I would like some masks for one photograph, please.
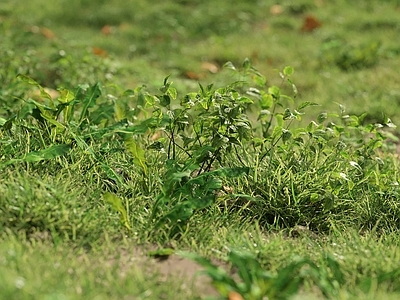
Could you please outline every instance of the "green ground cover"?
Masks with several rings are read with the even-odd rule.
[[[310,1],[160,1],[7,1],[0,2],[0,299],[398,299],[400,295],[400,200],[397,125],[399,120],[400,90],[398,83],[400,52],[397,37],[400,30],[399,1]]]

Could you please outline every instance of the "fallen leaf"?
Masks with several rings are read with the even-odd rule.
[[[304,18],[303,24],[301,28],[301,31],[306,32],[311,32],[318,28],[322,27],[322,23],[317,19],[313,16],[309,15]]]
[[[35,26],[31,26],[30,31],[35,34],[42,34],[45,38],[50,39],[56,38],[55,37],[55,35],[53,31],[45,27],[41,27],[34,25]]]
[[[97,56],[102,57],[107,57],[108,55],[107,51],[99,47],[92,47],[92,53]]]
[[[284,7],[282,5],[278,5],[278,4],[276,5],[272,5],[270,9],[270,13],[273,15],[279,15],[283,13],[284,11]]]
[[[105,35],[109,35],[113,32],[113,28],[111,26],[107,25],[106,25],[102,27],[101,32],[101,33]]]
[[[204,62],[201,64],[201,68],[204,70],[210,71],[209,72],[214,74],[218,72],[219,71],[219,67],[214,63],[208,62]]]
[[[150,140],[154,142],[155,141],[156,141],[162,137],[162,131],[160,130],[158,131],[156,131],[150,138]]]
[[[189,79],[194,80],[198,80],[202,78],[203,77],[199,74],[195,72],[191,71],[186,71],[188,72],[185,72],[184,76]]]
[[[244,299],[241,294],[238,293],[234,291],[230,291],[232,292],[229,292],[228,296],[228,300],[244,300]]]
[[[230,194],[234,193],[234,188],[230,186],[223,186],[223,189],[226,193]]]
[[[51,39],[55,38],[55,35],[53,31],[45,27],[41,27],[43,28],[40,28],[40,32],[44,37],[48,39]]]

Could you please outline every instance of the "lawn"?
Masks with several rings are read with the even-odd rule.
[[[396,126],[400,120],[400,89],[398,81],[400,62],[400,1],[290,0],[274,1],[142,1],[42,0],[18,1],[4,0],[0,7],[0,299],[339,299],[400,299],[400,205],[398,132]]]

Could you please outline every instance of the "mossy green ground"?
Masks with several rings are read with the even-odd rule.
[[[331,222],[329,229],[319,231],[312,216],[299,215],[299,224],[278,225],[259,219],[247,202],[223,196],[215,205],[194,215],[179,238],[169,238],[168,229],[154,231],[149,222],[152,206],[160,190],[164,168],[161,155],[151,154],[146,180],[118,140],[106,136],[99,143],[85,139],[90,146],[87,150],[73,149],[68,160],[60,156],[50,160],[2,165],[11,159],[20,158],[31,152],[38,132],[37,124],[28,122],[13,133],[1,127],[0,222],[0,299],[200,299],[218,295],[207,280],[200,280],[192,274],[179,276],[181,269],[194,268],[190,261],[171,256],[170,272],[145,254],[150,250],[168,248],[193,252],[211,258],[225,269],[231,268],[226,261],[228,249],[240,249],[254,254],[264,268],[274,274],[299,257],[306,258],[323,267],[328,254],[335,258],[345,279],[342,283],[334,282],[330,295],[324,295],[312,281],[306,281],[294,299],[396,299],[400,298],[399,193],[397,188],[399,164],[394,151],[397,131],[377,155],[385,162],[375,173],[379,188],[346,194],[349,210],[334,210],[324,217],[324,222]],[[155,92],[168,74],[181,95],[198,90],[198,81],[205,85],[212,83],[218,87],[243,79],[222,67],[228,60],[239,66],[247,56],[266,78],[268,86],[281,84],[278,72],[288,65],[295,68],[292,78],[299,92],[295,101],[311,101],[322,105],[309,108],[303,122],[315,119],[321,111],[338,112],[341,103],[349,114],[367,113],[366,122],[383,123],[389,117],[395,124],[400,123],[400,87],[398,81],[400,62],[400,7],[398,1],[323,1],[195,1],[48,1],[42,0],[18,1],[4,0],[0,4],[0,126],[11,117],[34,92],[15,77],[19,74],[28,75],[48,89],[67,88],[102,82],[104,97],[119,94],[126,89],[146,85],[149,92]],[[117,213],[101,198],[106,190],[122,196],[132,230],[124,228]],[[263,186],[255,192],[255,183],[239,178],[229,182],[229,188],[252,197],[272,190]],[[97,158],[124,178],[124,184],[116,185],[89,151],[96,152]],[[313,16],[322,26],[312,31],[301,31],[306,16]],[[319,177],[310,176],[311,185],[298,185],[304,187],[324,186],[329,175],[327,170]],[[287,181],[296,183],[306,179],[299,175]],[[293,192],[293,185],[281,193]],[[267,176],[268,170],[263,170],[260,176]],[[283,211],[287,208],[281,203],[279,209]]]

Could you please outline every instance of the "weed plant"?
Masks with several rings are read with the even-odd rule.
[[[209,1],[138,2],[134,10],[114,1],[100,4],[88,1],[80,14],[81,1],[74,1],[62,9],[41,0],[35,0],[43,9],[27,14],[13,3],[0,3],[0,32],[3,38],[0,53],[0,195],[0,290],[4,299],[61,298],[87,299],[93,297],[151,299],[155,298],[200,299],[204,296],[190,290],[173,292],[164,279],[132,269],[138,244],[156,247],[149,255],[165,258],[178,254],[202,264],[221,299],[311,299],[397,299],[399,294],[398,250],[399,208],[398,159],[390,153],[395,134],[397,95],[388,68],[396,65],[398,45],[388,42],[396,32],[398,21],[390,12],[396,2],[358,1],[361,18],[352,18],[349,2],[338,0],[331,4],[313,1],[282,1],[283,12],[265,21],[266,3],[241,1],[234,5]],[[201,77],[198,85],[182,77],[194,68],[192,60],[210,62],[219,69],[226,60],[233,60],[213,80],[215,84],[205,84]],[[321,19],[327,14],[319,6],[328,4],[331,9],[320,30],[309,34],[296,32],[304,15],[315,11]],[[115,74],[126,75],[127,67],[115,61],[115,54],[149,86],[130,82],[134,87],[124,90],[111,83]],[[294,67],[285,67],[274,80],[271,75],[283,60],[308,69],[301,78],[294,77]],[[382,115],[381,108],[367,114],[358,112],[385,104],[391,102],[390,116]],[[361,38],[363,31],[376,33],[383,28],[387,31],[376,40]],[[264,70],[256,70],[247,58],[240,66],[240,57],[251,56]],[[254,45],[258,50],[265,39],[269,43],[267,51],[247,51]],[[98,36],[107,25],[111,28],[110,35]],[[49,26],[55,37],[40,35]],[[76,36],[77,28],[81,41],[65,42]],[[162,81],[165,70],[173,74]],[[340,103],[333,110],[332,97]],[[225,260],[222,268],[215,258]],[[169,78],[179,81],[176,87]]]
[[[25,75],[18,76],[21,81],[39,89],[39,99],[22,99],[23,104],[8,117],[2,118],[2,167],[44,174],[44,164],[54,172],[60,172],[68,166],[84,165],[93,170],[90,181],[97,186],[96,194],[103,193],[103,198],[120,216],[121,223],[130,233],[137,218],[132,215],[132,205],[138,191],[145,197],[157,194],[155,201],[146,201],[148,234],[161,233],[164,241],[178,238],[184,233],[193,230],[191,220],[196,214],[207,214],[217,207],[231,212],[238,211],[241,218],[256,220],[264,227],[293,228],[300,225],[318,232],[328,232],[334,228],[351,228],[385,233],[399,229],[398,188],[396,170],[387,166],[390,162],[378,153],[386,137],[386,130],[396,126],[387,118],[385,124],[364,124],[364,116],[346,115],[342,105],[338,114],[322,112],[315,120],[303,126],[293,126],[293,122],[299,122],[308,107],[318,105],[312,102],[296,102],[297,89],[290,78],[294,71],[292,67],[286,67],[280,74],[283,85],[266,87],[264,77],[246,60],[238,70],[231,62],[226,65],[243,80],[222,88],[198,85],[200,90],[180,97],[167,76],[164,81],[159,93],[154,95],[141,88],[126,91],[119,96],[103,95],[103,87],[98,83],[92,86],[82,85],[73,90],[59,89],[60,95],[56,100],[38,83]],[[37,190],[31,181],[16,178],[15,183],[9,182],[4,188],[2,202],[2,229],[17,233],[23,230],[28,236],[49,233],[54,242],[62,238],[84,241],[89,234],[101,234],[98,230],[85,226],[91,222],[87,209],[97,209],[95,204],[58,201],[49,207],[47,197],[58,198],[59,192],[49,187],[51,183],[36,181],[46,188]],[[285,275],[281,278],[263,274],[246,279],[243,269],[240,274],[247,288],[230,283],[238,293],[249,299],[257,299],[266,294],[280,300],[297,291],[300,285]],[[128,154],[137,174],[134,180],[107,161],[110,153],[123,157]],[[323,280],[322,271],[309,260],[289,266],[279,274],[292,273],[305,264],[310,266],[308,277]],[[246,257],[232,253],[231,262],[247,266]],[[79,195],[85,191],[69,188],[61,193]],[[319,281],[320,288],[327,293],[336,289]],[[293,90],[294,98],[283,93],[285,83]],[[340,286],[343,276],[338,268],[336,280]],[[328,257],[328,265],[336,266],[335,261]],[[287,284],[288,294],[279,287]],[[132,180],[136,181],[136,189],[132,192]],[[254,291],[253,281],[261,285]],[[23,192],[9,194],[14,188]],[[261,269],[257,263],[250,271]],[[257,119],[248,117],[256,113]],[[157,163],[151,156],[158,157]]]
[[[364,116],[346,115],[343,105],[339,114],[324,112],[304,127],[292,127],[293,122],[300,121],[305,109],[318,104],[311,102],[298,103],[291,97],[283,94],[278,86],[264,87],[265,78],[246,61],[240,71],[242,78],[252,77],[257,85],[248,87],[246,82],[240,81],[226,87],[214,89],[212,85],[200,88],[199,92],[189,93],[178,100],[176,91],[166,77],[158,95],[152,95],[140,89],[124,92],[120,99],[114,96],[103,97],[101,85],[81,86],[74,90],[60,89],[60,98],[54,99],[33,79],[20,75],[21,80],[39,88],[41,101],[30,98],[8,119],[2,118],[4,145],[2,166],[51,160],[61,156],[68,160],[70,151],[77,149],[84,152],[92,163],[101,167],[105,177],[115,185],[114,191],[125,184],[122,176],[105,162],[104,152],[96,144],[103,145],[106,138],[117,143],[113,151],[124,148],[132,155],[133,163],[142,175],[144,187],[148,184],[149,164],[146,153],[157,152],[164,161],[161,192],[154,205],[151,220],[159,218],[158,211],[168,207],[172,210],[159,220],[157,227],[169,220],[174,224],[186,221],[194,212],[214,204],[224,186],[236,178],[247,174],[246,180],[237,187],[246,197],[246,212],[263,223],[281,227],[292,227],[299,224],[309,226],[314,230],[327,231],[331,224],[344,225],[350,219],[357,228],[371,228],[375,226],[394,229],[398,227],[396,200],[398,190],[395,177],[377,151],[385,139],[385,128],[395,126],[388,118],[385,124],[363,124]],[[294,68],[288,67],[281,74],[283,83],[287,82],[296,94],[296,88],[290,78]],[[137,97],[136,107],[128,108],[131,104],[122,102],[126,97]],[[250,110],[259,115],[256,122],[249,120]],[[18,133],[23,135],[27,143],[11,138]],[[243,204],[239,195],[229,194],[222,197],[230,197]],[[230,68],[236,70],[232,64],[228,64]]]

